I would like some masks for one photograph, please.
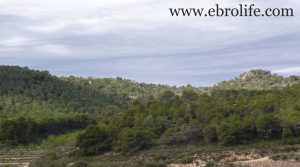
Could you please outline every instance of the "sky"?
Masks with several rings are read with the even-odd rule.
[[[300,0],[274,0],[270,1],[244,0],[237,1],[233,0],[173,0],[0,0],[0,64],[26,66],[33,69],[46,70],[55,75],[62,76],[69,76],[122,77],[140,82],[179,85],[209,86],[221,81],[231,79],[251,69],[265,69],[283,75],[300,75],[300,20],[298,14],[300,10]],[[251,17],[223,17],[219,18],[189,17],[170,17],[169,8],[195,7],[193,8],[212,7],[217,3],[225,7],[236,7],[239,3],[248,4],[254,3],[256,7],[264,8],[275,7],[292,7],[295,13],[295,17],[263,17],[259,18]]]

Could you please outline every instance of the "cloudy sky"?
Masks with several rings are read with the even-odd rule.
[[[144,82],[159,83],[175,85],[184,85],[189,83],[196,86],[212,85],[224,79],[230,79],[241,73],[253,68],[262,68],[285,75],[300,75],[300,20],[298,14],[300,10],[300,0],[274,0],[270,1],[246,0],[183,0],[34,0],[0,0],[0,64],[25,66],[35,69],[48,70],[53,74],[61,76],[66,75],[106,77],[114,77],[118,76]],[[262,8],[277,7],[294,7],[295,17],[266,18],[244,18],[238,17],[206,18],[200,17],[180,18],[170,17],[169,8],[188,7],[212,7],[216,2],[225,7],[235,7],[240,3],[250,4],[254,3],[258,7]]]

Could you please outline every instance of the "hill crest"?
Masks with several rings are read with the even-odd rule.
[[[296,76],[285,77],[272,72],[267,70],[259,69],[254,69],[247,72],[241,74],[237,77],[231,80],[223,81],[219,83],[214,86],[215,88],[226,89],[242,89],[259,90],[268,89],[266,90],[273,89],[280,89],[286,87],[291,86],[295,84],[300,84],[300,77]]]

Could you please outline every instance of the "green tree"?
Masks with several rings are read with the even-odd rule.
[[[87,128],[84,132],[78,135],[76,139],[76,145],[83,150],[83,153],[87,155],[102,153],[103,152],[111,149],[111,140],[110,135],[105,126],[101,126],[91,125],[87,127]]]
[[[174,92],[170,90],[167,90],[163,92],[160,96],[160,100],[166,102],[171,100],[175,98],[175,96],[176,96]]]
[[[116,139],[113,143],[113,149],[116,151],[126,154],[130,154],[135,152],[141,149],[143,149],[151,145],[151,140],[153,137],[154,136],[153,133],[143,129],[137,128],[131,128],[125,127],[127,128],[122,129],[120,133],[118,134]]]
[[[182,95],[181,96],[183,100],[189,101],[193,101],[197,100],[198,96],[197,92],[193,91],[195,90],[188,89],[186,89],[182,91]]]
[[[215,125],[209,125],[205,127],[204,130],[204,138],[207,143],[216,143],[218,140],[217,129]]]

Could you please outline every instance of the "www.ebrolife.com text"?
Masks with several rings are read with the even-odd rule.
[[[263,9],[255,7],[254,3],[250,5],[246,4],[239,4],[237,7],[233,8],[222,7],[221,5],[217,4],[214,5],[216,6],[209,8],[169,8],[171,16],[176,17],[293,17],[294,15],[294,9],[292,8],[267,8]]]

